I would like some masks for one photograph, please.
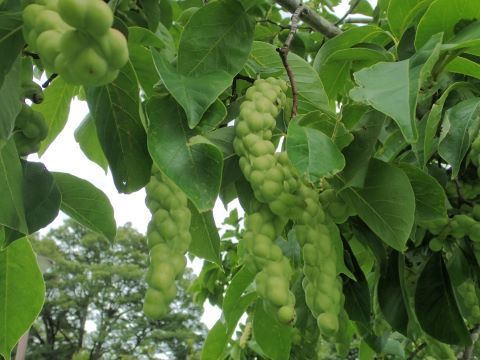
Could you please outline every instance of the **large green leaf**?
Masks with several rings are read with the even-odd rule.
[[[419,323],[425,332],[436,339],[449,344],[458,345],[467,345],[471,343],[470,335],[464,322],[456,301],[452,286],[441,252],[436,252],[431,255],[420,276],[417,283],[415,295],[415,310]]]
[[[21,12],[15,12],[15,13],[4,11],[6,12],[0,12],[0,52],[3,56],[0,56],[0,86],[3,85],[4,79],[6,75],[15,61],[24,45],[22,30],[23,23],[22,19]]]
[[[220,318],[210,330],[204,344],[202,349],[201,360],[216,360],[221,359],[227,345],[230,339],[231,335],[227,331],[226,326]]]
[[[353,100],[367,104],[391,117],[397,124],[408,142],[415,142],[418,135],[416,125],[416,110],[418,93],[423,82],[428,76],[439,57],[442,36],[438,34],[430,39],[431,40],[411,58],[403,61],[387,63],[379,63],[369,68],[363,69],[354,74],[355,80],[358,86],[349,92]]]
[[[82,120],[81,124],[80,124],[75,131],[74,136],[82,151],[88,159],[100,166],[107,173],[108,166],[108,162],[103,151],[100,143],[98,138],[97,131],[94,120],[90,113]]]
[[[345,160],[341,152],[328,136],[318,130],[311,128],[301,126],[296,123],[291,123],[288,129],[287,140],[286,146],[289,158],[297,169],[301,175],[305,175],[311,182],[317,181],[323,177],[333,175],[342,170],[345,165]]]
[[[0,198],[2,203],[0,207],[0,224],[4,225],[14,230],[16,230],[24,234],[28,234],[28,229],[24,210],[23,201],[22,186],[23,178],[22,169],[15,145],[15,143],[12,138],[0,151]]]
[[[403,251],[410,234],[414,222],[415,204],[415,198],[413,190],[409,180],[403,171],[379,160],[372,159],[370,163],[366,175],[363,188],[355,188],[351,187],[343,189],[339,194],[358,214],[361,219],[369,226],[369,228],[387,244],[399,251]],[[341,182],[341,176],[337,177]]]
[[[290,351],[292,339],[292,327],[279,322],[264,310],[263,301],[259,300],[256,304],[253,320],[253,335],[257,344],[258,344],[262,351],[269,359],[278,360],[290,359]]]
[[[152,49],[152,54],[155,66],[165,86],[175,99],[183,108],[187,116],[189,128],[194,128],[200,121],[205,113],[208,109],[232,82],[232,77],[225,71],[220,69],[217,71],[195,76],[186,76],[177,72],[175,68],[166,61],[158,51]]]
[[[415,47],[418,49],[428,42],[433,35],[442,32],[445,40],[448,40],[454,36],[457,24],[462,20],[476,20],[480,18],[480,8],[476,1],[466,0],[435,0],[429,7],[418,24],[415,41]]]
[[[295,76],[298,94],[298,113],[303,114],[319,109],[324,110],[329,108],[329,100],[323,88],[323,85],[318,75],[309,63],[299,56],[290,52],[288,55],[288,62]],[[264,42],[254,42],[250,58],[252,63],[256,64],[254,68],[255,72],[263,73],[261,72],[280,74],[283,79],[288,80],[286,72],[275,46]]]
[[[139,90],[135,73],[131,65],[127,64],[113,83],[100,87],[87,87],[87,99],[90,111],[95,120],[98,137],[104,153],[108,161],[117,190],[122,193],[129,193],[139,190],[150,180],[151,161],[147,148],[146,133],[141,121],[140,110]]]
[[[403,295],[399,272],[399,261],[403,261],[403,257],[396,251],[392,251],[388,259],[387,265],[381,273],[377,287],[377,294],[379,305],[382,311],[385,320],[389,323],[393,330],[397,331],[407,336],[408,316],[405,301]]]
[[[476,62],[463,57],[457,57],[450,62],[449,62],[447,66],[445,67],[445,71],[460,74],[467,75],[475,78],[480,80],[480,64]]]
[[[472,98],[463,101],[457,104],[445,112],[441,136],[439,141],[438,150],[439,155],[452,166],[452,177],[456,177],[459,172],[461,164],[480,127],[480,98]]]
[[[41,229],[51,223],[59,213],[61,201],[61,195],[59,190],[52,175],[42,163],[24,161],[22,164],[23,168],[23,194],[25,214],[29,233],[33,233]]]
[[[87,181],[66,173],[52,172],[53,176],[62,196],[61,206],[61,210],[74,219],[91,230],[104,236],[113,241],[116,233],[116,226],[113,209],[107,196],[100,190]]]
[[[13,131],[16,118],[21,109],[20,94],[21,90],[20,86],[21,72],[20,60],[18,58],[6,75],[3,82],[1,82],[0,91],[0,149],[8,140]]]
[[[43,305],[45,293],[45,286],[42,274],[38,266],[35,254],[27,238],[24,238],[11,244],[0,252],[0,353],[6,359],[10,359],[10,355],[11,351],[19,339],[30,327],[40,312]]]
[[[44,92],[44,101],[40,104],[33,104],[31,108],[42,113],[48,126],[48,134],[46,139],[41,144],[39,154],[42,155],[63,129],[68,119],[70,109],[70,105],[72,98],[77,91],[77,87],[65,83],[61,77],[58,77],[52,82]]]
[[[234,0],[220,0],[204,6],[194,13],[183,30],[179,44],[178,57],[178,70],[181,74],[192,77],[220,70],[224,71],[233,77],[242,69],[248,57],[253,40],[254,26],[253,20],[245,11],[240,3]]]
[[[406,163],[402,163],[398,165],[408,177],[412,186],[415,196],[415,218],[420,224],[440,219],[445,219],[447,216],[447,210],[446,206],[447,202],[447,198],[443,188],[434,177],[417,167]]]
[[[414,19],[423,11],[427,8],[431,1],[429,0],[390,0],[389,2],[388,11],[387,15],[391,31],[395,34],[398,39],[400,39],[404,32],[411,24]]]
[[[148,140],[148,149],[157,166],[183,190],[200,212],[206,211],[213,208],[220,187],[223,162],[222,153],[217,147],[208,142],[201,142],[191,143],[190,139],[198,134],[188,128],[185,115],[182,109],[172,97],[154,97],[147,102],[147,113],[149,121]]]
[[[192,236],[192,241],[189,247],[189,252],[199,257],[222,266],[220,256],[220,239],[216,225],[214,220],[212,211],[200,213],[198,211],[194,205],[190,203],[191,219],[190,232]]]

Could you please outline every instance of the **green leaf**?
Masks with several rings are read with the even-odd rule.
[[[26,219],[29,233],[33,233],[43,228],[52,222],[57,216],[60,209],[61,199],[61,195],[59,190],[52,175],[42,163],[24,161],[22,164],[23,168],[23,199]]]
[[[11,244],[0,252],[0,334],[0,353],[5,359],[10,359],[10,354],[13,348],[22,335],[29,329],[40,312],[43,305],[45,293],[45,286],[42,274],[38,266],[35,254],[27,238],[24,238]]]
[[[311,128],[301,126],[294,122],[289,125],[287,137],[287,142],[286,146],[289,158],[297,169],[301,175],[306,175],[311,182],[317,181],[323,177],[334,175],[343,169],[345,165],[345,160],[341,152],[328,136],[318,130]]]
[[[227,333],[226,325],[225,325],[220,318],[210,330],[208,334],[202,349],[201,360],[216,360],[221,359],[229,340],[232,335]]]
[[[429,335],[440,341],[454,345],[469,345],[471,342],[470,335],[464,322],[456,301],[449,276],[440,252],[435,252],[431,256],[424,268],[418,280],[415,295],[415,311],[419,322],[423,330]]]
[[[431,2],[430,0],[390,0],[389,3],[387,16],[390,29],[395,35],[399,40],[403,34],[419,14],[426,9]]]
[[[0,58],[0,86],[3,84],[5,77],[14,63],[23,47],[24,43],[22,32],[23,21],[22,20],[21,12],[15,12],[15,13],[4,11],[6,12],[0,12],[0,52],[2,55]]]
[[[399,251],[403,251],[410,234],[414,222],[415,204],[415,199],[413,190],[409,180],[403,171],[379,160],[372,159],[367,171],[363,188],[344,188],[339,194],[358,214],[361,219],[368,225],[371,230],[387,244]]]
[[[108,162],[104,154],[99,141],[95,124],[95,121],[91,115],[92,114],[88,114],[77,128],[75,131],[74,136],[76,141],[79,145],[82,151],[88,159],[100,166],[106,173],[108,169]]]
[[[448,63],[444,69],[447,72],[455,73],[470,76],[477,79],[480,79],[480,65],[478,63],[463,57],[457,57]]]
[[[446,206],[447,202],[447,198],[443,188],[436,179],[417,167],[404,163],[398,165],[408,177],[412,186],[415,197],[415,220],[421,224],[439,219],[445,219],[447,216],[447,210]]]
[[[201,133],[205,133],[210,132],[214,130],[223,122],[227,115],[227,109],[221,100],[217,99],[207,110],[203,116],[197,127]]]
[[[41,146],[39,151],[39,155],[43,155],[47,149],[63,129],[68,119],[71,100],[77,91],[77,87],[65,83],[61,77],[59,77],[52,82],[44,92],[44,101],[40,104],[33,104],[31,108],[43,114],[48,128],[48,134],[46,139],[42,141]]]
[[[470,146],[478,132],[480,125],[480,98],[472,98],[463,101],[457,104],[445,112],[442,130],[440,137],[438,148],[438,154],[452,166],[452,178],[455,178],[459,172],[461,164]]]
[[[198,134],[188,128],[184,112],[172,97],[154,97],[147,102],[147,112],[150,125],[148,132],[148,149],[157,166],[183,190],[200,212],[212,209],[220,189],[223,160],[221,151],[215,146],[208,143],[190,143],[190,138]]]
[[[388,259],[387,265],[379,278],[377,289],[378,302],[385,320],[389,323],[393,330],[397,331],[406,336],[407,334],[408,320],[409,320],[400,280],[399,267],[399,261],[403,261],[403,257],[396,251],[392,251]]]
[[[207,110],[225,90],[231,85],[232,77],[226,72],[220,69],[217,71],[201,75],[194,76],[186,76],[177,72],[163,57],[158,51],[152,49],[152,54],[155,66],[164,84],[170,93],[183,108],[187,116],[189,128],[194,128],[201,120]]]
[[[440,123],[445,103],[448,97],[453,90],[464,87],[471,87],[472,85],[466,82],[457,82],[452,84],[444,91],[442,95],[432,106],[431,110],[428,115],[423,143],[423,165],[425,166],[430,158],[436,150],[436,146],[438,141],[436,143],[435,139],[439,123]]]
[[[302,58],[295,54],[289,52],[288,57],[288,62],[295,76],[298,94],[298,113],[302,114],[317,110],[326,110],[330,109],[329,100],[324,90],[322,82],[316,72],[309,63]],[[283,79],[288,80],[286,72],[275,46],[264,42],[258,42],[254,42],[250,58],[256,65],[255,71],[259,73],[266,72],[270,72],[279,73]],[[257,74],[251,74],[254,76]]]
[[[234,0],[227,1],[220,0],[204,6],[194,13],[185,27],[181,36],[178,53],[178,70],[181,74],[191,77],[202,75],[218,70],[225,71],[233,78],[243,67],[248,57],[253,40],[254,26],[253,20],[245,11],[240,3]]]
[[[299,125],[316,129],[321,131],[329,137],[339,149],[342,149],[351,143],[353,139],[353,136],[345,127],[344,123],[331,114],[323,111],[316,110],[297,117]]]
[[[21,68],[19,59],[18,58],[6,75],[1,83],[0,90],[0,149],[9,139],[13,131],[16,118],[21,109],[20,93],[21,93],[20,83],[21,75]]]
[[[290,359],[290,352],[292,337],[292,327],[280,323],[264,310],[263,301],[259,300],[256,304],[253,320],[253,336],[263,352],[269,359],[276,360]]]
[[[223,303],[223,312],[227,331],[232,332],[234,331],[240,318],[253,301],[258,296],[254,291],[245,293],[247,289],[253,281],[256,276],[244,266],[235,274],[226,291]]]
[[[379,63],[369,68],[363,69],[354,74],[355,80],[358,86],[350,91],[350,96],[353,100],[367,104],[391,117],[396,122],[407,141],[411,143],[417,141],[416,116],[417,97],[422,83],[431,71],[439,56],[441,40],[441,33],[433,38],[410,59],[392,63]]]
[[[127,64],[113,83],[100,87],[87,87],[87,99],[90,111],[95,120],[98,138],[109,164],[117,190],[122,193],[130,193],[138,190],[146,185],[150,179],[151,161],[147,148],[146,133],[141,121],[140,112],[139,89],[134,71],[130,64]]]
[[[53,176],[62,196],[61,210],[74,219],[91,230],[106,237],[113,242],[116,232],[116,226],[113,209],[106,195],[100,190],[87,181],[67,173],[53,172]]]
[[[15,143],[12,138],[0,151],[0,198],[2,202],[2,206],[0,206],[0,224],[4,225],[10,228],[18,231],[24,234],[28,234],[28,229],[24,210],[22,188],[23,177],[21,164],[15,147]]]
[[[445,41],[447,41],[455,35],[457,24],[462,20],[476,20],[480,18],[480,8],[475,1],[467,0],[457,0],[453,1],[449,0],[437,0],[432,2],[418,24],[415,41],[415,46],[417,49],[421,47],[429,41],[431,37],[438,33],[443,32]]]
[[[189,247],[188,251],[193,254],[201,258],[215,263],[221,267],[222,265],[220,257],[220,239],[216,225],[214,220],[212,211],[200,213],[198,211],[194,205],[190,203],[191,219],[190,232],[192,236],[192,241]]]

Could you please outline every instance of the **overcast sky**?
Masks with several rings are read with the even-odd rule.
[[[74,131],[88,112],[88,108],[85,102],[74,100],[71,106],[70,115],[66,127],[40,159],[33,155],[29,159],[42,161],[50,171],[66,172],[89,181],[106,193],[114,208],[117,225],[122,225],[130,221],[135,228],[142,233],[146,232],[147,225],[150,219],[150,215],[144,203],[145,193],[143,189],[133,194],[126,195],[117,193],[110,173],[106,174],[100,167],[87,159],[74,139]],[[220,315],[220,310],[207,304],[202,319],[209,328],[216,322]],[[221,225],[228,212],[218,200],[214,210],[214,215],[217,226]],[[349,0],[343,0],[341,5],[336,8],[336,14],[343,15],[348,8]],[[62,213],[49,227],[55,227],[60,225],[65,217]],[[194,272],[198,273],[201,267],[201,261],[193,263]],[[228,210],[235,206],[233,202]],[[376,0],[368,0],[373,4]]]

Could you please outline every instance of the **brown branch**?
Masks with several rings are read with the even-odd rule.
[[[231,89],[230,103],[236,100],[237,96],[237,87],[236,89],[237,80],[241,80],[246,81],[252,84],[254,83],[255,79],[239,74],[237,74],[233,79]]]
[[[330,22],[313,10],[307,7],[306,6],[300,15],[300,19],[310,26],[315,30],[330,38],[334,37],[342,33],[342,30]],[[300,0],[273,0],[283,8],[289,12],[294,13],[301,4]]]
[[[334,25],[337,26],[342,23],[343,23],[346,18],[354,11],[359,4],[361,0],[356,0],[355,2],[351,4],[350,8],[348,10]]]
[[[292,69],[288,61],[288,55],[291,44],[295,34],[298,28],[298,22],[300,16],[306,8],[301,4],[294,12],[291,18],[291,22],[290,31],[284,43],[282,48],[277,48],[277,51],[279,54],[288,76],[291,85],[293,102],[291,115],[290,118],[292,118],[296,115],[298,107],[298,94],[295,77]]]
[[[476,325],[473,329],[471,333],[471,337],[472,343],[470,346],[466,347],[463,353],[462,360],[471,360],[472,358],[475,342],[479,339],[480,333],[480,325]]]
[[[54,73],[41,85],[44,89],[48,87],[55,78],[59,76],[58,75],[57,73]]]
[[[24,50],[23,53],[24,55],[32,57],[34,59],[40,59],[39,55],[35,53],[28,51]]]
[[[368,24],[373,22],[373,18],[369,17],[350,17],[344,20],[345,23],[355,23]]]

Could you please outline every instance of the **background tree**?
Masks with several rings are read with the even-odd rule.
[[[160,321],[148,321],[142,313],[142,300],[146,287],[143,279],[147,261],[147,250],[145,237],[139,233],[128,224],[118,229],[116,241],[112,244],[107,239],[88,230],[72,220],[67,220],[63,225],[50,231],[47,235],[32,241],[33,246],[37,253],[51,259],[53,263],[51,268],[45,273],[46,289],[46,300],[41,314],[31,329],[28,359],[69,359],[76,353],[87,359],[150,358],[155,354],[161,353],[169,358],[186,359],[197,351],[204,339],[206,328],[200,321],[201,308],[193,304],[191,294],[186,290],[193,278],[192,272],[188,272],[183,280],[179,282],[179,295],[172,307],[172,312]]]

